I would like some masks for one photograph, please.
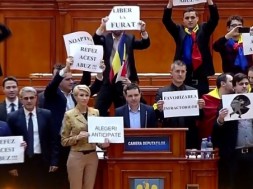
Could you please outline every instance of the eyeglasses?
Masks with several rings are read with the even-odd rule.
[[[35,96],[32,96],[28,97],[23,97],[22,99],[27,101],[28,100],[34,100],[35,98]]]
[[[193,16],[188,17],[190,16],[188,16],[183,19],[189,20],[189,19],[193,20],[197,17]]]
[[[231,24],[230,27],[234,28],[238,26],[244,26],[241,24]]]
[[[246,86],[249,85],[249,82],[239,82],[241,83],[237,83],[241,86],[246,85]]]

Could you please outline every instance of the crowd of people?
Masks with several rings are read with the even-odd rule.
[[[183,24],[176,24],[172,19],[173,0],[169,0],[164,12],[162,20],[163,24],[175,41],[176,45],[174,60],[171,64],[171,84],[158,90],[153,104],[146,104],[142,96],[134,58],[134,49],[141,50],[148,48],[151,44],[145,21],[140,21],[141,39],[135,39],[135,36],[124,31],[106,31],[106,24],[110,17],[101,18],[101,23],[93,37],[95,44],[104,46],[104,56],[100,66],[103,71],[97,74],[95,80],[91,85],[91,78],[90,73],[84,71],[80,83],[74,83],[70,68],[74,61],[73,57],[67,57],[65,65],[55,65],[53,69],[53,77],[42,93],[38,94],[34,87],[27,86],[19,89],[17,78],[10,76],[6,77],[2,83],[5,99],[0,104],[0,136],[23,136],[24,141],[20,145],[25,149],[25,162],[20,164],[0,165],[0,188],[5,188],[14,177],[17,189],[27,189],[31,187],[41,189],[61,189],[65,188],[76,189],[93,189],[95,181],[98,162],[96,146],[103,149],[110,146],[110,142],[107,138],[103,144],[93,144],[88,142],[88,116],[109,116],[108,111],[113,102],[115,109],[115,116],[123,116],[124,128],[155,128],[159,125],[164,128],[188,128],[186,136],[186,147],[192,149],[200,149],[200,138],[211,136],[215,147],[219,148],[219,189],[253,188],[249,181],[253,176],[253,125],[252,119],[243,119],[235,121],[223,121],[228,114],[228,109],[222,106],[222,96],[228,94],[242,94],[252,92],[253,84],[253,55],[243,55],[242,37],[238,29],[244,26],[243,18],[235,15],[229,17],[227,23],[227,33],[213,43],[213,49],[221,54],[223,73],[216,78],[216,88],[210,91],[208,77],[215,74],[210,47],[210,38],[218,23],[219,19],[218,9],[213,0],[207,0],[210,16],[207,22],[199,23],[199,16],[197,11],[191,7],[186,8],[183,14]],[[163,92],[197,90],[199,99],[196,104],[199,108],[199,116],[164,117],[164,101],[162,97]],[[125,77],[120,81],[116,81],[118,70],[114,70],[114,60],[118,50],[122,46],[126,46],[127,62],[127,69]],[[0,25],[0,42],[11,35],[10,31],[5,25]],[[93,94],[97,94],[94,108],[88,106],[89,99]],[[249,33],[253,33],[253,27],[250,27]]]

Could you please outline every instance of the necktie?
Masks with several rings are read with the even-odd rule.
[[[27,152],[28,156],[31,157],[34,155],[34,142],[33,133],[34,135],[33,128],[33,123],[32,118],[33,114],[31,113],[29,113],[28,126],[28,137]]]
[[[11,108],[11,109],[10,113],[11,112],[15,111],[15,104],[13,103],[10,104]]]
[[[193,70],[196,70],[202,63],[202,57],[199,49],[198,46],[196,39],[196,33],[194,32],[192,32],[191,35],[193,41],[192,52],[192,62]]]

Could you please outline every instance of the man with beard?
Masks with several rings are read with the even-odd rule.
[[[115,31],[105,34],[104,35],[106,23],[110,18],[106,17],[102,19],[101,24],[97,30],[93,37],[94,43],[97,45],[102,45],[104,49],[104,58],[106,68],[103,74],[104,78],[103,84],[97,97],[96,101],[95,108],[99,110],[101,116],[108,116],[108,111],[113,101],[115,109],[116,108],[125,104],[125,100],[123,94],[123,86],[132,82],[137,84],[139,81],[135,65],[134,54],[134,49],[142,50],[148,48],[150,45],[150,40],[148,34],[145,29],[146,25],[143,21],[140,21],[141,29],[141,40],[136,40],[134,35],[128,34],[123,31]],[[125,66],[124,70],[125,74],[123,81],[117,81],[117,75],[119,70],[114,69],[114,62],[116,62],[116,55],[123,51],[125,51],[125,60],[121,60],[121,66],[125,61]]]

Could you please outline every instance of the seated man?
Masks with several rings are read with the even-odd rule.
[[[152,106],[146,105],[140,102],[141,96],[140,87],[136,84],[132,83],[126,86],[125,86],[123,91],[127,104],[115,109],[115,116],[123,116],[124,120],[124,124],[125,128],[139,128],[156,127],[156,119],[155,112]]]
[[[184,128],[188,128],[189,130],[186,135],[186,146],[188,149],[197,148],[201,145],[199,144],[198,143],[198,131],[196,125],[196,121],[198,117],[198,116],[176,117],[164,118],[163,113],[163,107],[164,101],[160,99],[162,99],[162,94],[163,92],[176,91],[193,90],[197,90],[195,88],[185,85],[184,83],[186,76],[186,67],[185,63],[179,60],[176,60],[171,66],[172,84],[169,86],[164,87],[158,90],[155,100],[156,100],[157,104],[154,105],[157,114],[156,114],[158,118],[162,123],[162,127]],[[204,100],[202,99],[198,99],[199,108],[202,109],[204,105]]]

